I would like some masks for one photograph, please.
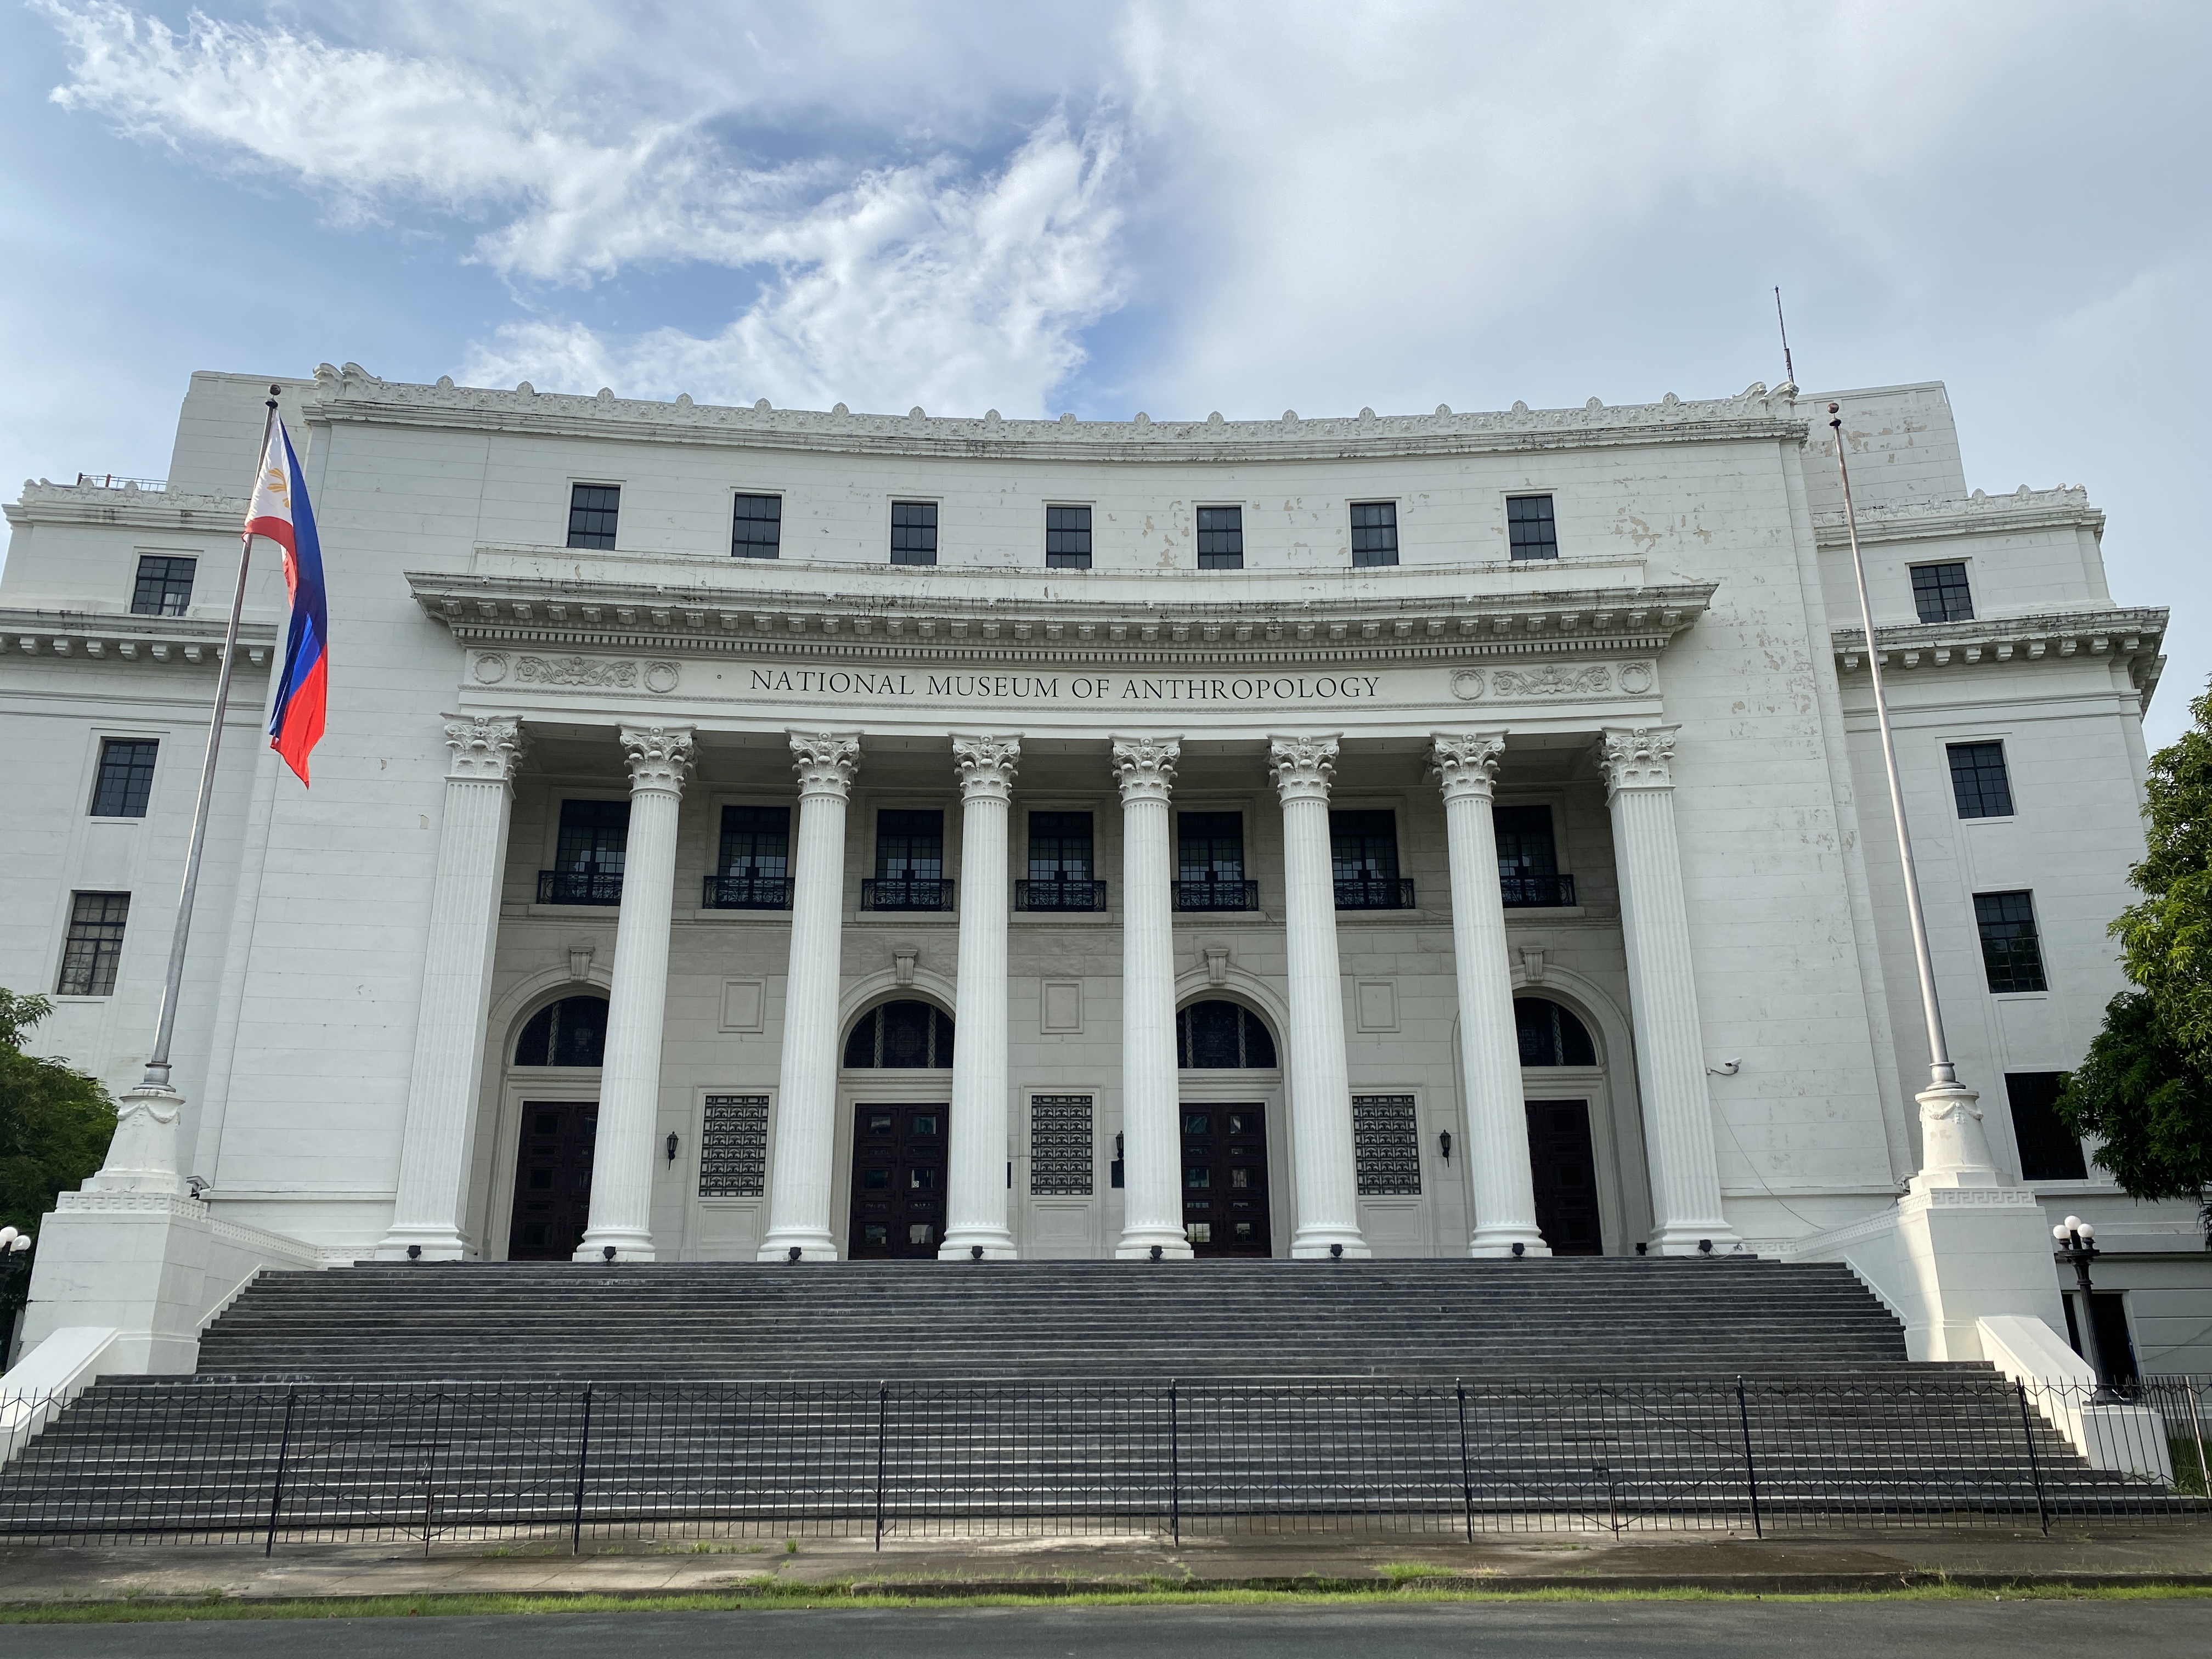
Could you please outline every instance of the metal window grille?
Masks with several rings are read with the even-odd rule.
[[[57,994],[66,996],[106,996],[113,993],[128,916],[130,896],[129,893],[79,892],[73,895],[71,915],[65,939]]]
[[[518,1066],[597,1067],[603,1064],[609,1001],[597,994],[565,997],[543,1008],[526,1024],[517,1040],[513,1063]]]
[[[1989,988],[1993,993],[2041,992],[2047,988],[2030,891],[1975,894],[1974,902]]]
[[[1091,1195],[1093,1190],[1092,1097],[1088,1095],[1036,1095],[1031,1097],[1030,1191],[1033,1195]]]
[[[1400,561],[1395,502],[1351,503],[1350,516],[1352,563],[1355,567],[1396,566]]]
[[[1571,1012],[1555,1002],[1540,997],[1516,997],[1513,1003],[1520,1064],[1524,1067],[1593,1066],[1597,1063],[1594,1043],[1586,1027]]]
[[[138,561],[130,611],[135,615],[177,617],[184,615],[189,607],[196,574],[196,558],[189,556],[143,555]]]
[[[733,501],[732,551],[733,556],[771,558],[779,557],[782,499],[780,495],[737,495]]]
[[[1918,620],[1925,624],[1972,620],[1975,616],[1965,562],[1946,562],[1911,567],[1911,584]]]
[[[1360,1195],[1417,1195],[1421,1192],[1419,1135],[1414,1097],[1407,1095],[1352,1097],[1357,1190]]]
[[[1509,496],[1506,501],[1510,558],[1516,561],[1558,559],[1559,556],[1553,497],[1546,495]]]
[[[890,562],[893,565],[933,566],[938,562],[938,504],[934,502],[893,501],[891,509]]]
[[[1089,568],[1092,564],[1092,509],[1088,506],[1047,506],[1046,560],[1047,568]]]
[[[615,547],[620,493],[619,486],[573,485],[567,542],[569,548],[611,550]]]
[[[1204,569],[1240,569],[1243,568],[1243,550],[1241,507],[1200,507],[1196,510],[1198,568]]]
[[[1265,1022],[1243,1006],[1221,999],[1195,1003],[1179,1012],[1176,1026],[1179,1069],[1271,1069],[1278,1065],[1276,1047]]]
[[[849,1069],[944,1069],[952,1066],[956,1037],[954,1020],[933,1006],[918,1000],[901,1000],[881,1005],[860,1017],[847,1042],[843,1064]]]
[[[90,816],[101,817],[143,817],[147,813],[159,746],[158,741],[110,738],[103,740]]]
[[[2002,743],[1992,741],[1948,745],[1947,752],[1958,815],[1961,819],[2013,816],[2014,808]]]
[[[764,1196],[769,1101],[766,1096],[708,1096],[705,1100],[701,1145],[698,1192],[700,1197],[757,1197]]]

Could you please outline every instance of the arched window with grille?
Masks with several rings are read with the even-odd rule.
[[[1574,1013],[1556,1002],[1538,997],[1516,998],[1514,1006],[1521,1065],[1524,1067],[1593,1066],[1597,1064],[1595,1046],[1588,1029]]]
[[[915,1000],[884,1003],[862,1015],[850,1032],[844,1051],[844,1066],[854,1069],[944,1069],[952,1066],[955,1024],[951,1017],[933,1006]]]
[[[566,997],[543,1008],[525,1024],[516,1043],[513,1063],[518,1066],[597,1067],[602,1066],[609,1005],[605,997],[593,994]]]
[[[1194,1003],[1180,1011],[1176,1024],[1177,1059],[1180,1069],[1273,1069],[1278,1064],[1274,1041],[1265,1022],[1250,1010],[1233,1001],[1217,1000]]]

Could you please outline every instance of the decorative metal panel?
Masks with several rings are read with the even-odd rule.
[[[769,1099],[763,1096],[708,1096],[700,1154],[699,1195],[702,1197],[757,1197],[764,1195]]]
[[[1415,1097],[1411,1095],[1354,1097],[1352,1100],[1358,1193],[1362,1195],[1418,1195],[1420,1192],[1419,1149]]]
[[[1030,1190],[1034,1195],[1091,1195],[1093,1189],[1092,1115],[1094,1097],[1085,1095],[1036,1095],[1031,1097]]]

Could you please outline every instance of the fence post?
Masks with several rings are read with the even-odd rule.
[[[297,1395],[296,1388],[288,1390],[285,1416],[274,1480],[264,1558],[273,1556],[273,1547],[276,1533]]]
[[[593,1401],[593,1385],[586,1383],[582,1398],[582,1412],[572,1514],[572,1555],[580,1553],[580,1531],[586,1490],[586,1471]]]
[[[1170,1518],[1172,1540],[1179,1547],[1180,1540],[1179,1403],[1178,1383],[1171,1378],[1169,1388],[1170,1459]]]
[[[1763,1539],[1763,1529],[1751,1435],[1748,1420],[1746,1386],[1742,1376],[1739,1376],[1735,1382],[1746,1468],[1747,1482],[1755,1538]]]
[[[2037,1502],[2041,1530],[2047,1537],[2049,1531],[2049,1516],[2044,1486],[2040,1475],[2039,1459],[2033,1431],[2024,1382],[2016,1379],[2014,1385],[2020,1411]]]
[[[884,1528],[884,1488],[886,1462],[889,1391],[888,1382],[878,1382],[878,1425],[874,1497],[874,1550],[879,1553]]]
[[[1474,1542],[1471,1469],[1467,1426],[1467,1399],[1463,1381],[1455,1379],[1459,1444],[1466,1535],[1470,1545]]]
[[[2197,1475],[2201,1495],[2212,1498],[2212,1468],[2207,1468],[2203,1425],[2200,1411],[2197,1379],[2193,1376],[2185,1376],[2182,1380],[2189,1406],[2189,1411],[2197,1461]]]

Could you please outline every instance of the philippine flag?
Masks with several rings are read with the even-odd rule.
[[[265,536],[283,549],[285,578],[290,598],[289,620],[283,670],[270,728],[271,744],[304,783],[308,781],[308,756],[325,729],[328,631],[325,588],[318,536],[300,465],[281,419],[273,424],[244,529],[246,537]]]

